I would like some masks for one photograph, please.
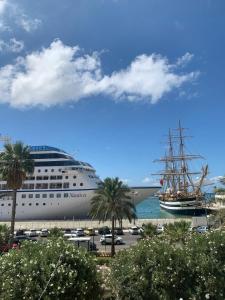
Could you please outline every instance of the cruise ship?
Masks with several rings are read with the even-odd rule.
[[[30,146],[31,157],[35,163],[34,173],[26,177],[22,187],[18,192],[17,195],[16,220],[55,220],[59,219],[63,220],[74,219],[88,218],[88,214],[90,210],[90,202],[101,181],[97,175],[95,169],[88,163],[81,161],[75,159],[64,151],[54,147],[48,146]],[[11,215],[12,203],[11,191],[7,189],[6,181],[0,181],[0,221],[10,220]],[[151,187],[132,187],[130,194],[132,202],[136,205],[144,199],[156,193],[160,187],[149,186]]]

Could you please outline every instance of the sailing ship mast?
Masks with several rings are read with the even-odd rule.
[[[191,195],[201,196],[201,187],[203,183],[204,179],[208,173],[208,166],[204,167],[201,172],[190,172],[188,165],[188,161],[196,159],[203,159],[203,157],[199,155],[187,154],[185,152],[185,148],[184,141],[187,136],[184,136],[183,132],[186,128],[182,128],[180,120],[179,125],[177,129],[178,133],[173,135],[169,129],[168,142],[169,145],[168,154],[166,153],[164,157],[155,161],[159,161],[165,163],[165,170],[157,174],[152,175],[161,175],[165,181],[163,185],[165,189],[164,193],[169,193],[173,197],[184,197],[193,194]],[[194,183],[192,176],[195,175],[200,175],[201,173],[201,177],[197,186]],[[176,152],[175,145],[176,141],[180,144]]]

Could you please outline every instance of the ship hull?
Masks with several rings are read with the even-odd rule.
[[[179,215],[198,216],[204,215],[207,214],[207,210],[204,206],[200,205],[199,201],[197,201],[195,197],[190,197],[186,199],[185,199],[173,201],[166,201],[160,200],[160,207],[168,212],[172,214]]]
[[[64,220],[81,219],[85,219],[89,218],[89,214],[91,206],[91,200],[95,193],[96,189],[80,189],[78,190],[69,190],[61,191],[62,196],[68,194],[66,198],[63,197],[59,198],[56,197],[52,199],[48,197],[45,199],[39,198],[42,199],[38,201],[33,199],[26,198],[22,200],[21,194],[28,194],[31,192],[22,191],[18,191],[17,197],[17,201],[16,220]],[[131,195],[131,202],[136,205],[148,197],[156,193],[160,189],[157,187],[135,187],[131,189],[130,197]],[[8,200],[0,200],[0,221],[9,221],[11,216],[11,210],[12,200],[10,199]],[[53,193],[53,191],[38,191],[39,194]],[[56,195],[60,192],[58,191],[54,191]]]

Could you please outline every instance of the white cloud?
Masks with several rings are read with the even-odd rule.
[[[178,58],[177,62],[177,66],[185,66],[193,59],[194,55],[188,52],[186,53],[182,56],[183,57]]]
[[[27,15],[24,14],[20,16],[17,20],[17,24],[22,27],[25,31],[30,32],[37,29],[41,24],[42,23],[40,19],[35,18],[34,20],[29,18]]]
[[[145,177],[142,181],[143,183],[147,183],[152,182],[152,179],[149,177]]]
[[[126,179],[121,179],[121,180],[124,184],[128,184],[130,181],[130,179],[124,178]]]
[[[60,40],[54,40],[48,48],[44,48],[40,51],[34,52],[24,57],[20,57],[14,64],[8,65],[0,69],[0,102],[7,102],[14,107],[19,107],[42,106],[46,107],[67,102],[76,102],[85,97],[103,94],[109,95],[114,99],[125,99],[132,102],[144,100],[152,103],[156,103],[167,93],[182,86],[185,82],[190,82],[196,78],[199,73],[193,72],[185,74],[179,74],[177,65],[169,64],[167,58],[154,54],[148,55],[144,54],[135,58],[127,68],[114,72],[110,75],[103,75],[99,54],[95,52],[91,54],[82,54],[78,46],[72,47],[64,45]]]
[[[0,0],[0,14],[1,16],[4,12],[6,8],[7,4],[8,1],[6,0]]]
[[[8,43],[2,40],[0,40],[0,53],[1,51],[12,52],[17,53],[23,50],[24,48],[24,42],[22,41],[16,40],[15,38],[11,38]]]
[[[30,32],[36,30],[41,24],[42,23],[40,19],[36,18],[32,18],[24,13],[24,11],[19,2],[17,3],[12,1],[6,0],[0,0],[0,18],[1,16],[0,25],[0,30],[3,31],[11,31],[14,24],[15,25],[16,25],[28,32]]]

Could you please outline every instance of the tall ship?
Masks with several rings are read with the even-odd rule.
[[[195,173],[191,168],[191,161],[204,158],[200,155],[189,154],[186,150],[184,141],[187,136],[184,135],[185,128],[182,128],[179,120],[179,125],[177,129],[169,130],[168,139],[168,147],[165,156],[155,161],[163,163],[164,168],[161,172],[152,175],[157,175],[161,176],[160,183],[162,187],[161,191],[158,193],[160,205],[161,208],[173,214],[194,215],[202,215],[206,213],[206,209],[204,193],[202,191],[202,185],[208,173],[208,166],[203,166],[201,171]],[[198,180],[193,178],[197,176]]]
[[[35,166],[33,174],[26,177],[22,187],[17,193],[16,220],[47,220],[87,218],[90,210],[90,202],[101,181],[97,175],[95,169],[88,163],[74,159],[73,157],[64,151],[54,147],[46,146],[30,146],[30,150],[31,158],[35,161]],[[0,183],[0,221],[10,220],[12,207],[12,191],[8,190],[6,182],[1,180]],[[130,192],[131,200],[135,205],[159,190],[159,187],[149,186],[151,187],[133,187]]]

